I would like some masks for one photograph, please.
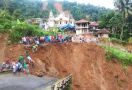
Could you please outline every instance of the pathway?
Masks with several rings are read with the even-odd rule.
[[[52,77],[45,77],[47,76],[42,77],[38,77],[31,75],[20,75],[6,74],[1,74],[0,77],[0,90],[40,90],[42,88],[46,88],[48,86],[53,84],[57,79]]]

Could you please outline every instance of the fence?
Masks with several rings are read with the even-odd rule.
[[[66,77],[57,81],[56,83],[52,85],[52,89],[50,90],[64,90],[68,85],[72,83],[72,75],[71,74]]]
[[[0,73],[8,72],[12,71],[12,65],[8,64],[1,64],[0,62]]]

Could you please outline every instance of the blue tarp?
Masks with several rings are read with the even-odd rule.
[[[74,31],[75,30],[75,26],[71,24],[66,24],[63,26],[59,28],[62,30],[73,30]]]

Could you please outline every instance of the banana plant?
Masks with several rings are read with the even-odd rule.
[[[124,28],[126,25],[126,21],[128,17],[128,16],[132,15],[132,0],[115,0],[115,5],[122,14],[123,20],[122,24],[123,23],[121,32],[120,37],[121,41],[122,40],[124,29]]]
[[[123,17],[126,18],[129,16],[127,15],[132,15],[132,0],[115,0],[115,5],[118,9],[120,12],[124,14]]]

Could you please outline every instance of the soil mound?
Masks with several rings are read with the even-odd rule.
[[[6,35],[2,34],[0,34],[0,62],[2,62],[5,58],[4,59],[5,55],[6,44],[8,37],[8,35],[4,34]]]
[[[132,67],[128,67],[128,69],[127,70],[123,70],[122,66],[115,60],[113,61],[106,61],[105,58],[105,54],[104,50],[100,47],[94,44],[87,44],[83,43],[83,44],[72,43],[69,43],[65,44],[50,44],[46,46],[42,47],[39,47],[37,52],[36,53],[32,53],[29,49],[31,57],[33,58],[35,62],[35,66],[34,68],[30,67],[30,70],[32,74],[39,75],[47,75],[56,77],[60,76],[59,77],[67,75],[70,73],[73,75],[73,90],[130,90],[132,87],[132,77]],[[25,52],[23,45],[9,45],[7,48],[6,52],[6,56],[7,56],[13,59],[17,59],[20,54],[24,54],[24,50]]]

